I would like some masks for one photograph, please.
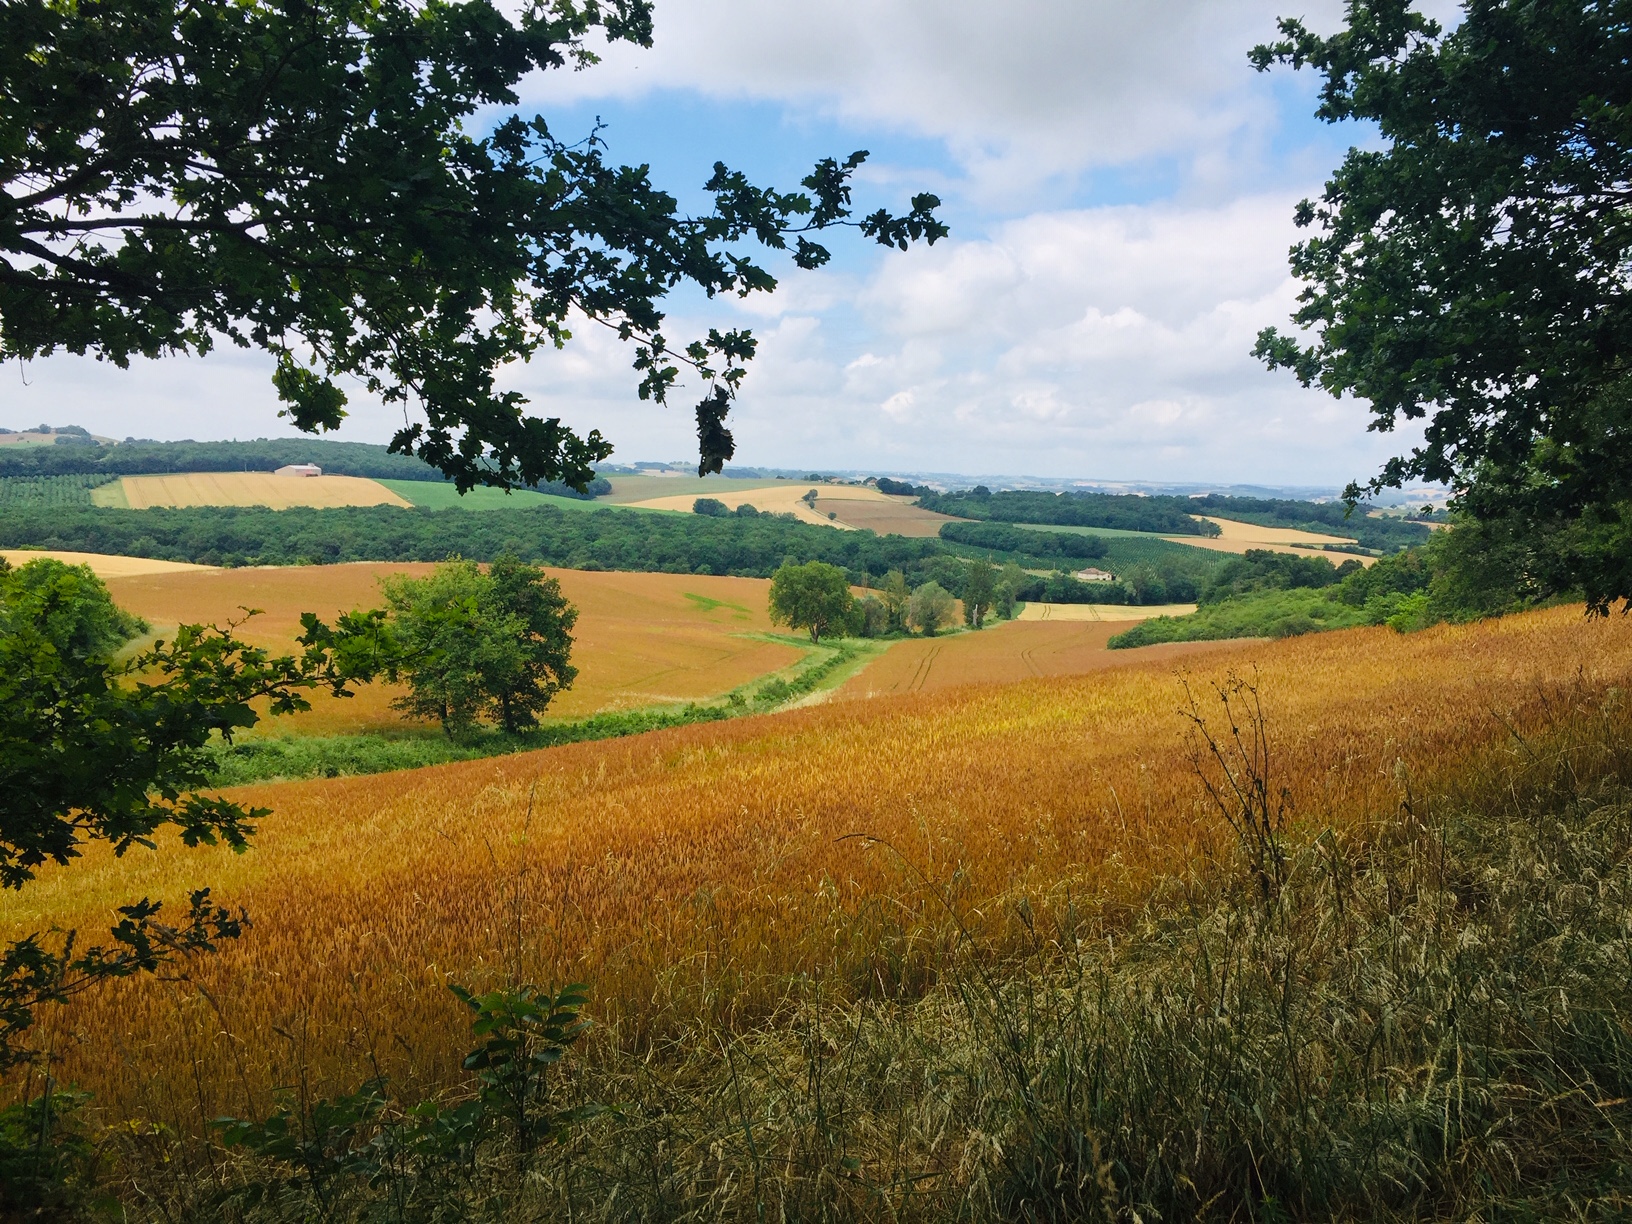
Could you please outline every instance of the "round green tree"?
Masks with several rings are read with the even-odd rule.
[[[855,603],[845,572],[835,566],[817,560],[800,565],[784,563],[772,577],[769,608],[773,623],[786,624],[795,629],[808,629],[812,643],[818,643],[823,634],[843,633],[852,618]]]

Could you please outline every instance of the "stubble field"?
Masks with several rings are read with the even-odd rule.
[[[248,855],[165,846],[116,860],[99,850],[2,902],[3,935],[56,925],[103,926],[116,902],[146,895],[172,902],[209,883],[220,900],[247,907],[257,923],[244,940],[196,966],[192,982],[132,981],[90,997],[45,1024],[62,1076],[93,1090],[112,1117],[148,1116],[191,1127],[224,1112],[263,1114],[271,1087],[303,1080],[313,1092],[354,1085],[376,1066],[409,1092],[457,1081],[467,1019],[446,985],[488,986],[511,978],[590,981],[601,1039],[635,1050],[701,1020],[739,1027],[769,1014],[791,989],[909,996],[928,985],[950,933],[941,897],[998,953],[1067,905],[1111,911],[1222,844],[1221,822],[1202,804],[1187,754],[1174,661],[1161,659],[1088,676],[853,702],[400,774],[245,788],[236,798],[273,809]],[[1318,825],[1395,812],[1413,779],[1543,724],[1557,696],[1556,676],[1597,690],[1632,682],[1632,620],[1584,621],[1576,607],[1403,636],[1377,628],[1224,648],[1184,660],[1197,691],[1231,671],[1256,673],[1269,715],[1276,785],[1287,786],[1297,821]]]

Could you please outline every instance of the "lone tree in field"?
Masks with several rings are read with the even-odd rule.
[[[393,657],[380,614],[349,614],[332,630],[307,614],[300,656],[275,657],[237,641],[228,630],[191,625],[116,664],[113,651],[145,627],[115,606],[102,583],[89,570],[42,558],[14,570],[0,558],[0,889],[23,889],[47,863],[69,866],[90,843],[107,843],[120,856],[134,846],[153,849],[158,832],[171,827],[187,847],[221,842],[242,850],[265,811],[196,792],[208,782],[208,760],[200,751],[216,734],[226,738],[259,722],[252,703],[264,699],[274,714],[308,708],[303,694],[319,687],[338,693],[389,668]],[[40,1006],[61,1003],[100,981],[158,970],[240,934],[244,918],[213,903],[207,888],[192,892],[187,908],[174,916],[146,898],[118,908],[118,924],[98,942],[41,933],[0,945],[0,1074],[30,1057],[23,1040]]]
[[[491,0],[321,0],[197,5],[176,0],[11,0],[0,7],[0,358],[41,356],[62,348],[127,365],[131,358],[210,350],[221,338],[277,357],[274,385],[296,427],[312,432],[336,428],[345,415],[345,379],[423,414],[394,435],[392,450],[420,455],[459,484],[564,481],[581,489],[612,448],[597,430],[580,436],[557,420],[526,417],[523,396],[496,385],[499,368],[566,343],[574,313],[633,342],[639,396],[663,402],[685,365],[707,389],[695,409],[701,472],[718,471],[735,450],[725,419],[757,343],[748,331],[713,331],[673,350],[663,332],[665,295],[685,283],[709,296],[770,291],[777,283],[741,246],[788,250],[798,268],[820,268],[830,255],[810,234],[845,225],[888,247],[944,236],[934,195],[915,195],[907,212],[853,215],[851,179],[868,154],[821,160],[793,193],[761,188],[719,162],[705,184],[714,208],[692,218],[640,168],[608,163],[599,131],[562,138],[543,118],[514,114],[518,85],[530,72],[593,65],[587,36],[650,45],[650,0],[529,0],[503,8]]]
[[[500,557],[485,574],[474,561],[455,560],[441,565],[427,578],[393,577],[380,583],[391,611],[391,625],[411,690],[392,704],[412,717],[437,719],[449,736],[466,732],[483,719],[495,721],[511,734],[532,727],[557,692],[570,687],[577,674],[569,661],[577,612],[561,594],[557,580],[512,558]]]
[[[773,623],[786,624],[795,629],[808,629],[812,643],[818,643],[824,634],[843,633],[850,625],[856,605],[844,570],[826,563],[813,561],[800,565],[785,563],[773,574],[770,592],[770,615]]]
[[[1349,500],[1414,479],[1446,482],[1456,490],[1454,506],[1502,534],[1527,541],[1527,581],[1544,593],[1581,590],[1596,613],[1632,597],[1632,182],[1632,31],[1626,3],[1472,1],[1449,32],[1404,0],[1349,0],[1346,29],[1322,38],[1294,19],[1280,21],[1281,40],[1252,51],[1255,66],[1312,66],[1324,79],[1318,116],[1377,126],[1382,146],[1351,150],[1317,201],[1301,202],[1294,219],[1315,233],[1292,250],[1291,267],[1304,285],[1295,319],[1304,337],[1264,329],[1254,351],[1273,368],[1289,368],[1302,383],[1369,400],[1373,430],[1389,432],[1403,421],[1427,420],[1424,444],[1391,460],[1365,488],[1350,485]]]

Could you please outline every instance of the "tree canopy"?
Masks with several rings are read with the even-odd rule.
[[[299,656],[276,657],[237,641],[228,629],[189,625],[118,664],[111,651],[140,626],[113,606],[106,590],[89,570],[42,559],[14,569],[0,559],[0,888],[22,889],[46,863],[69,864],[89,842],[107,842],[119,855],[136,845],[152,848],[157,830],[170,825],[183,843],[245,846],[262,809],[248,809],[221,796],[198,793],[208,780],[208,760],[202,750],[215,733],[227,738],[259,721],[252,703],[264,698],[273,714],[307,708],[304,692],[323,687],[337,693],[392,666],[377,614],[349,613],[332,629],[307,614]],[[211,902],[207,888],[194,893],[184,919],[158,921],[160,905],[147,899],[122,907],[108,943],[79,949],[71,932],[54,948],[39,934],[0,946],[0,1072],[23,1058],[19,1043],[40,1004],[64,999],[94,981],[138,973],[237,934],[242,920]]]
[[[802,564],[784,564],[773,574],[769,597],[769,609],[772,622],[808,630],[812,643],[817,643],[824,634],[843,634],[850,623],[855,605],[845,570],[818,560]]]
[[[1403,0],[1350,0],[1345,29],[1323,38],[1295,19],[1280,21],[1280,40],[1253,50],[1255,66],[1310,66],[1323,77],[1318,117],[1377,125],[1381,145],[1351,149],[1318,200],[1301,202],[1294,219],[1315,233],[1292,249],[1291,267],[1304,286],[1294,320],[1306,336],[1261,332],[1255,352],[1273,368],[1290,368],[1303,383],[1369,401],[1373,430],[1389,432],[1405,421],[1426,421],[1424,442],[1387,463],[1366,487],[1374,491],[1415,478],[1451,484],[1459,507],[1481,520],[1501,520],[1543,544],[1533,551],[1536,585],[1552,591],[1583,590],[1594,611],[1632,596],[1632,429],[1632,282],[1632,28],[1626,3],[1583,4],[1578,0],[1467,0],[1459,23],[1447,30]]]
[[[634,343],[639,395],[662,402],[686,365],[708,386],[696,409],[701,471],[717,471],[735,449],[724,420],[756,345],[749,331],[717,331],[672,349],[662,332],[665,295],[688,282],[708,295],[770,291],[776,278],[741,249],[746,242],[789,254],[798,268],[821,267],[830,254],[810,233],[850,225],[881,244],[900,247],[945,235],[932,194],[915,195],[908,212],[853,216],[850,178],[867,153],[820,161],[796,192],[762,189],[719,162],[705,185],[715,207],[693,218],[641,168],[613,164],[598,133],[572,140],[515,112],[518,83],[532,71],[592,65],[588,36],[650,44],[650,0],[529,0],[514,19],[492,0],[259,0],[204,6],[173,0],[17,0],[0,7],[0,359],[72,351],[127,365],[132,357],[207,351],[222,340],[276,355],[275,387],[293,424],[308,432],[337,427],[345,414],[344,377],[421,413],[394,436],[392,450],[418,455],[460,483],[585,483],[612,448],[595,429],[580,436],[557,420],[526,416],[524,397],[497,384],[500,366],[565,343],[580,320],[607,326]]]
[[[473,560],[449,560],[424,579],[397,575],[381,582],[391,613],[390,629],[411,690],[392,704],[412,717],[437,719],[451,736],[470,730],[479,719],[489,718],[512,734],[536,725],[538,715],[561,689],[570,688],[578,672],[569,662],[577,611],[561,594],[558,581],[508,555],[497,558],[485,573]]]

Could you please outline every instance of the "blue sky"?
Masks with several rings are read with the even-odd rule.
[[[765,183],[792,187],[818,157],[872,151],[858,183],[858,206],[901,206],[917,190],[935,190],[954,234],[934,248],[897,254],[840,233],[829,268],[786,276],[777,294],[744,302],[675,297],[669,338],[681,341],[712,326],[753,326],[762,344],[733,419],[741,464],[1145,480],[1330,485],[1365,475],[1407,438],[1366,434],[1364,405],[1337,402],[1264,370],[1247,355],[1258,328],[1284,322],[1297,290],[1286,270],[1291,210],[1366,132],[1336,130],[1312,119],[1314,77],[1251,71],[1245,54],[1289,10],[1319,29],[1335,29],[1340,8],[1329,0],[1290,9],[1275,0],[1018,0],[1000,7],[954,0],[658,0],[655,48],[608,48],[601,66],[529,80],[522,110],[543,113],[560,136],[586,134],[599,116],[613,158],[651,165],[653,180],[687,203],[704,204],[701,186],[717,158]],[[122,371],[66,356],[12,370],[4,424],[79,423],[111,436],[244,437],[285,434],[261,356],[229,352],[206,359],[166,359]],[[604,430],[624,460],[685,458],[695,450],[685,391],[666,409],[637,402],[629,354],[611,336],[586,327],[568,349],[506,373],[541,414]],[[402,415],[356,397],[342,439],[385,440]]]

